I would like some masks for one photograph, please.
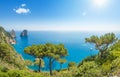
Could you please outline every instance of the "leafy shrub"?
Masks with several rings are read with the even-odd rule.
[[[5,67],[4,67],[0,70],[3,72],[7,72],[9,69]]]
[[[101,66],[102,70],[102,74],[108,76],[110,74],[111,68],[111,62],[109,61],[107,61]]]
[[[3,72],[0,72],[0,77],[9,77],[9,75]]]
[[[112,69],[117,69],[115,68],[119,69],[120,67],[120,58],[116,58],[118,59],[113,60],[112,65]]]
[[[87,61],[89,62],[85,62],[77,69],[79,69],[78,72],[75,77],[102,77],[100,68],[98,68],[98,65],[93,61]]]

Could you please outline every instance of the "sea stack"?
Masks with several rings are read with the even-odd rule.
[[[28,31],[27,30],[23,30],[20,35],[22,37],[27,37],[28,35]]]
[[[14,30],[12,29],[10,33],[10,35],[13,37],[11,38],[16,38],[16,34]]]

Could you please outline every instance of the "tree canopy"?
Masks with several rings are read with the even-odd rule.
[[[59,61],[59,60],[64,58],[64,57],[68,55],[67,49],[65,48],[63,44],[57,44],[45,43],[47,44],[33,45],[26,48],[25,48],[24,52],[25,50],[25,54],[26,53],[35,57],[35,58],[39,58],[39,71],[41,67],[41,62],[42,64],[41,59],[41,58],[45,58],[45,57],[49,59],[49,63],[50,75],[52,75],[52,65],[54,61]]]
[[[114,33],[108,33],[99,37],[98,36],[94,36],[94,35],[89,38],[84,39],[86,40],[86,42],[90,43],[95,44],[95,47],[98,51],[99,50],[101,58],[103,58],[104,54],[107,50],[109,46],[113,44],[117,39]]]

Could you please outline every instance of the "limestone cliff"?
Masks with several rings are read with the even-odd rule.
[[[10,33],[4,30],[4,28],[0,27],[0,43],[5,43],[12,44],[16,44],[16,40],[12,37]]]
[[[23,30],[20,35],[22,37],[27,37],[28,35],[28,31],[27,30]]]
[[[16,38],[16,34],[14,30],[12,29],[10,32],[11,36],[14,38]]]
[[[13,39],[11,35],[10,36],[10,32],[9,34],[8,32],[3,29],[5,28],[0,27],[0,67],[4,67],[8,69],[23,69],[27,66],[25,66],[25,62],[20,54],[17,53],[11,45],[11,41],[13,41]]]

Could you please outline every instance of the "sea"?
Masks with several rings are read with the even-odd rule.
[[[64,44],[66,49],[68,50],[68,56],[65,57],[67,61],[62,66],[62,68],[66,68],[68,67],[68,63],[71,62],[76,62],[74,63],[78,64],[84,59],[89,56],[95,55],[98,54],[98,51],[95,49],[94,44],[90,44],[85,42],[85,38],[89,38],[90,36],[95,35],[99,36],[104,34],[108,32],[91,32],[87,31],[89,32],[79,31],[80,32],[76,31],[28,31],[28,37],[20,37],[20,35],[21,31],[16,31],[16,37],[17,35],[16,39],[17,43],[14,46],[15,50],[20,54],[22,55],[23,59],[28,60],[34,61],[35,59],[34,57],[25,53],[24,50],[25,47],[30,46],[34,44],[43,44],[47,43],[60,44]],[[46,57],[44,60],[45,62],[45,67],[41,69],[44,71],[50,70],[49,69],[49,61]],[[60,64],[58,62],[54,62],[52,67],[54,71],[55,70],[59,70],[60,68]],[[32,70],[38,70],[38,66],[34,65],[28,67]]]

